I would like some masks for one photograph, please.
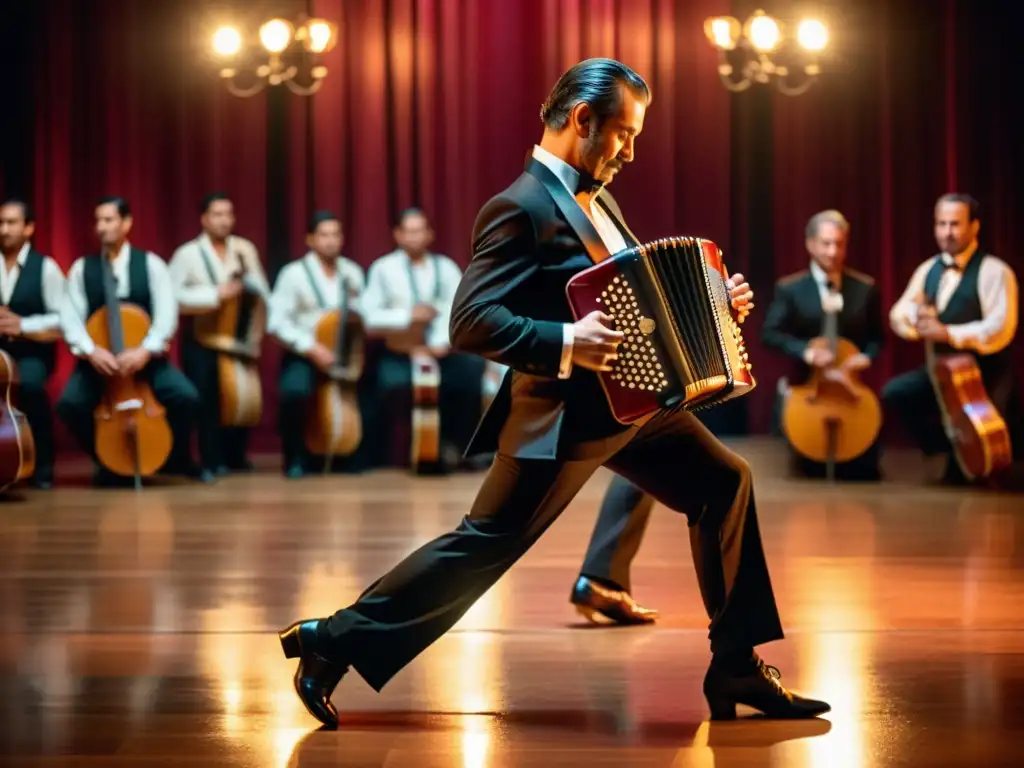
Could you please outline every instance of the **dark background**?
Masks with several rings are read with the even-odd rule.
[[[714,417],[721,432],[766,432],[776,378],[785,365],[759,344],[760,323],[776,278],[807,266],[802,232],[808,216],[823,208],[839,207],[853,224],[848,264],[877,278],[888,310],[918,263],[935,252],[930,222],[935,198],[950,189],[971,192],[983,203],[982,244],[1021,271],[1022,236],[1012,217],[1024,192],[1024,119],[1014,97],[1019,28],[997,0],[825,0],[809,6],[830,25],[833,43],[821,83],[795,99],[760,86],[733,96],[719,84],[715,54],[702,34],[704,17],[728,12],[742,19],[758,5],[778,17],[799,16],[801,3],[700,0],[261,0],[255,2],[180,0],[34,0],[0,5],[0,66],[6,75],[0,122],[0,194],[29,195],[39,218],[36,245],[65,267],[95,244],[91,231],[93,202],[104,193],[129,197],[137,218],[132,240],[168,258],[176,246],[198,234],[198,199],[212,189],[224,189],[235,198],[240,234],[257,243],[273,280],[280,265],[304,252],[304,221],[312,206],[333,208],[345,219],[345,254],[365,266],[393,247],[389,228],[396,211],[413,203],[427,208],[438,232],[437,248],[463,264],[468,260],[471,226],[480,204],[515,177],[540,130],[538,108],[560,72],[582,57],[601,55],[622,59],[647,78],[655,94],[635,160],[612,188],[632,228],[643,240],[680,233],[709,237],[722,245],[731,268],[748,274],[759,296],[745,333],[761,388]],[[205,49],[218,22],[294,15],[304,10],[339,23],[340,43],[325,61],[330,70],[324,89],[310,100],[276,88],[247,100],[227,94]],[[873,385],[922,361],[921,349],[893,340],[868,379]],[[265,410],[260,443],[272,444],[278,352],[266,344]],[[52,388],[58,394],[71,364],[66,354]]]

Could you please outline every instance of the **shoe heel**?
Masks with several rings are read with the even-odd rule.
[[[301,622],[297,622],[286,629],[279,632],[279,637],[285,657],[289,659],[300,658],[302,651],[299,635]]]
[[[736,713],[736,702],[728,699],[715,696],[717,697],[708,697],[707,700],[710,710],[710,716],[711,720],[735,720],[737,716]]]

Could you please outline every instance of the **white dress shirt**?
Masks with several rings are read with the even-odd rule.
[[[245,266],[245,282],[266,300],[271,292],[258,252],[253,243],[246,239],[232,235],[226,239],[226,251],[223,257],[218,254],[207,233],[180,246],[174,253],[168,266],[181,314],[203,314],[217,309],[220,305],[217,288],[228,281]],[[211,268],[216,281],[211,281],[210,272]]]
[[[42,298],[46,313],[21,318],[21,332],[23,336],[43,335],[60,330],[60,305],[65,289],[65,277],[58,264],[50,256],[43,256],[42,279]],[[0,259],[0,302],[5,306],[9,305],[15,291],[18,279],[32,247],[26,242],[21,249],[13,266],[8,270],[6,259]]]
[[[1015,274],[1005,262],[994,256],[986,254],[980,268],[978,290],[983,318],[977,321],[947,326],[950,345],[958,349],[971,349],[983,355],[996,353],[1005,348],[1014,338],[1018,320],[1018,288]],[[903,294],[890,310],[890,325],[895,333],[907,340],[917,340],[919,337],[915,327],[919,309],[925,301],[925,281],[935,259],[928,259],[915,270]],[[946,307],[960,283],[962,271],[977,248],[976,244],[955,258],[946,253],[940,254],[943,261],[951,266],[955,261],[959,269],[947,269],[942,276],[936,296],[936,309],[941,313]]]
[[[364,289],[364,272],[358,265],[343,256],[338,257],[334,275],[328,278],[320,258],[315,252],[308,252],[305,256],[287,265],[280,270],[269,300],[267,328],[269,333],[294,352],[304,355],[315,345],[315,327],[324,314],[339,308],[341,300],[341,284],[347,284],[351,309],[360,312],[360,296]]]
[[[618,253],[628,247],[618,227],[604,209],[596,202],[601,192],[591,198],[589,210],[580,207],[593,223],[602,241],[610,254]],[[536,144],[531,155],[550,169],[563,184],[574,198],[580,174],[565,162]],[[572,367],[572,354],[574,341],[572,324],[564,324],[563,329],[563,345],[558,378],[565,379],[571,375]]]
[[[453,260],[442,254],[429,253],[415,265],[403,249],[398,249],[378,258],[369,268],[365,293],[362,299],[363,314],[368,330],[384,333],[389,349],[399,352],[407,352],[424,341],[412,336],[408,331],[412,318],[412,309],[417,303],[430,304],[438,313],[429,326],[426,341],[427,346],[447,346],[449,342],[449,324],[453,300],[463,272]]]
[[[157,356],[166,352],[178,325],[178,308],[167,264],[156,254],[147,251],[147,268],[152,307],[151,327],[141,346]],[[87,257],[81,257],[74,262],[69,271],[64,296],[60,306],[60,320],[66,342],[75,356],[87,356],[95,350],[95,344],[86,329],[89,308],[84,283],[84,268]],[[131,287],[129,281],[130,244],[126,241],[112,263],[112,269],[117,288],[117,297],[123,300],[128,297]]]

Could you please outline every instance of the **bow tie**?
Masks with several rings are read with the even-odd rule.
[[[946,269],[952,269],[957,271],[961,271],[961,267],[954,257],[950,256],[949,254],[943,253],[940,258],[943,264]]]
[[[604,182],[599,181],[592,176],[589,172],[583,169],[576,169],[578,174],[576,188],[573,194],[585,193],[592,196],[597,194],[605,186]]]

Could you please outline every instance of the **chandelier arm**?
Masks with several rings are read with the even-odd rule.
[[[246,98],[254,96],[264,90],[267,85],[267,80],[262,78],[256,82],[256,84],[248,88],[241,88],[234,84],[235,75],[223,79],[225,85],[229,93],[237,97]]]
[[[288,79],[283,82],[289,90],[296,95],[305,96],[311,96],[320,90],[324,81],[320,79],[315,80],[310,86],[301,86],[292,79]]]
[[[809,77],[797,86],[791,87],[786,85],[783,78],[776,78],[776,84],[779,91],[786,96],[798,96],[808,91],[815,84],[815,78]]]

